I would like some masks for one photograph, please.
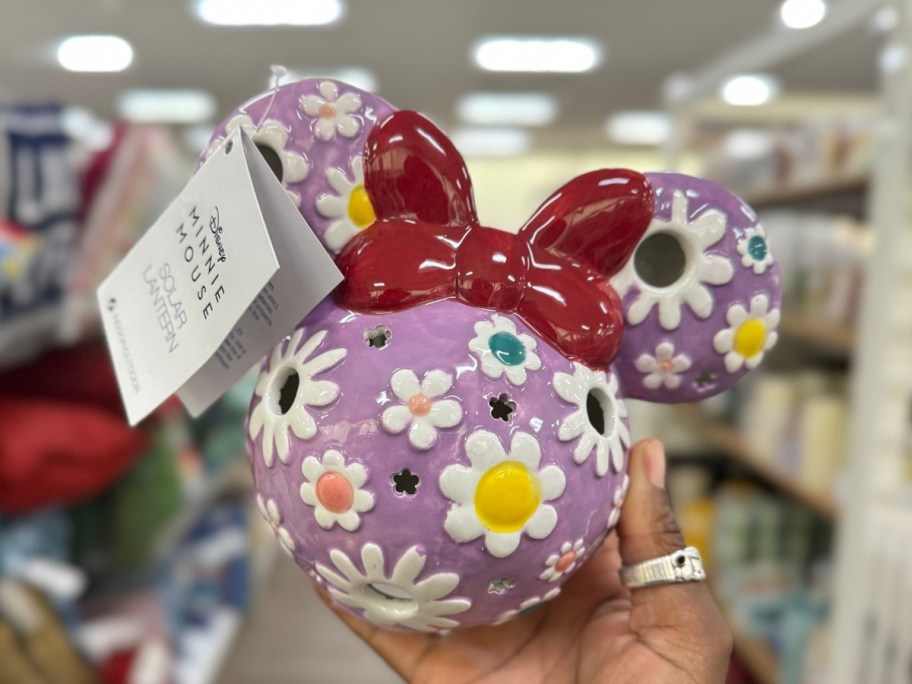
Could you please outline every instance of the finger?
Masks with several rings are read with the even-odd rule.
[[[657,440],[645,440],[634,445],[631,453],[629,469],[630,484],[618,528],[621,558],[626,565],[662,556],[684,548],[683,538],[675,516],[669,503],[664,483],[666,466],[663,445]]]
[[[422,658],[432,649],[437,637],[431,634],[385,630],[363,620],[340,608],[334,603],[325,589],[314,583],[314,589],[321,600],[358,636],[406,680],[410,680]]]
[[[731,650],[731,638],[726,624],[704,582],[686,582],[631,589],[631,628],[645,641],[660,642],[661,647],[675,649],[682,659],[698,664],[707,661],[723,671]],[[629,469],[630,484],[618,527],[621,559],[624,565],[660,557],[684,548],[684,541],[665,489],[666,462],[663,444],[656,440],[645,440],[635,445],[631,453]]]

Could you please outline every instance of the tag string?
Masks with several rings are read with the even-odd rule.
[[[256,125],[257,130],[263,124],[270,112],[274,104],[281,81],[287,74],[287,68],[282,65],[273,64],[269,67],[272,75],[272,89],[269,101],[265,109],[261,115]]]

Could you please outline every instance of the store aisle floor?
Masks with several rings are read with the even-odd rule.
[[[267,584],[261,591],[217,683],[220,684],[350,684],[354,682],[369,682],[373,684],[401,684],[401,680],[382,659],[367,647],[320,601],[306,576],[283,553],[279,559]]]

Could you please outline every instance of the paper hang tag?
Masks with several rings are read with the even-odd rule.
[[[191,414],[197,417],[266,354],[341,281],[343,277],[253,143],[239,128],[202,166],[179,195],[100,286],[97,293],[105,333],[130,424],[135,425],[176,391]]]

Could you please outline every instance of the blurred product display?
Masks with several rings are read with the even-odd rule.
[[[723,398],[680,409],[673,417],[694,439],[680,448],[668,485],[677,501],[688,539],[711,558],[712,588],[732,627],[740,671],[732,670],[729,681],[790,684],[902,681],[908,671],[908,632],[894,620],[901,589],[885,558],[911,528],[901,513],[909,504],[908,431],[909,386],[902,368],[909,349],[907,308],[910,270],[904,251],[909,229],[907,198],[912,172],[907,146],[912,126],[903,98],[911,74],[895,60],[899,43],[887,43],[880,54],[880,97],[837,92],[790,93],[768,107],[768,118],[703,106],[701,98],[722,78],[721,64],[789,74],[797,57],[811,61],[843,39],[855,39],[869,18],[861,3],[833,3],[827,30],[788,33],[772,28],[721,55],[703,71],[690,75],[693,88],[669,96],[668,105],[678,124],[672,155],[687,159],[709,177],[738,191],[756,210],[782,274],[783,298],[779,343],[761,372]],[[874,601],[886,591],[895,592],[893,601]],[[905,32],[891,40],[907,41]]]
[[[192,171],[193,162],[166,128],[119,124],[103,149],[91,149],[63,132],[63,108],[1,105],[0,110],[0,164],[14,191],[4,217],[0,277],[0,684],[80,684],[130,682],[211,682],[248,606],[255,575],[262,576],[274,548],[259,538],[243,453],[243,425],[252,379],[238,385],[201,419],[192,423],[173,399],[135,430],[128,427],[108,354],[101,339],[94,289],[161,211]]]

